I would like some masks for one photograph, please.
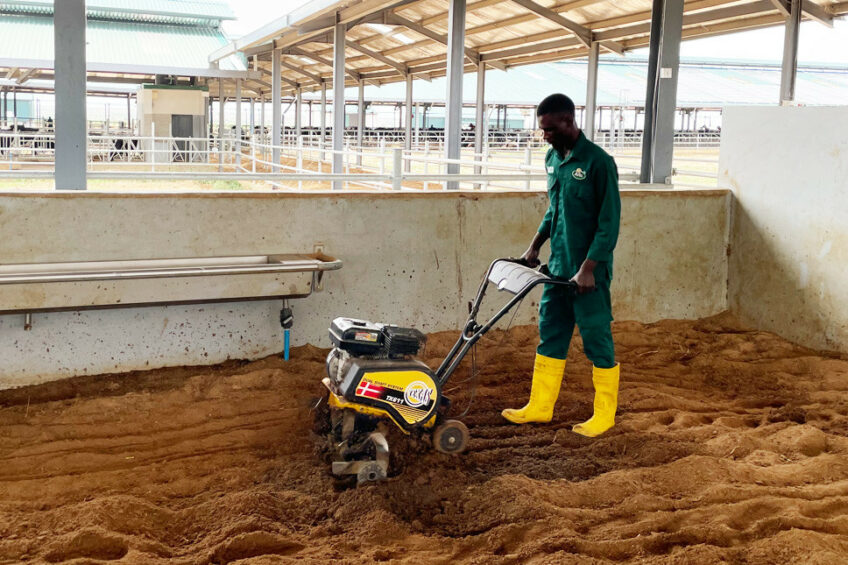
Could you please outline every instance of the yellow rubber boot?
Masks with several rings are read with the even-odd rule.
[[[593,367],[593,382],[595,391],[593,416],[587,421],[573,426],[573,432],[588,437],[596,437],[614,426],[614,421],[617,408],[620,366],[618,363],[614,367],[606,369]]]
[[[520,424],[532,422],[551,422],[553,411],[559,392],[565,369],[566,361],[544,356],[537,353],[534,365],[530,398],[528,402],[522,409],[506,409],[502,411],[502,416],[513,423]]]

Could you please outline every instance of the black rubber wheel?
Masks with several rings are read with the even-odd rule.
[[[471,437],[465,424],[457,420],[447,420],[436,428],[433,435],[433,443],[436,450],[443,453],[450,454],[458,454],[465,450]]]

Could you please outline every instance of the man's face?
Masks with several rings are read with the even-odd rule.
[[[543,132],[544,140],[559,151],[562,151],[573,138],[574,128],[574,119],[573,115],[563,112],[546,114],[538,117],[539,127]]]

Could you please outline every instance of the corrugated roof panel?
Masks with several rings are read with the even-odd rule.
[[[217,28],[208,27],[204,28],[123,22],[109,22],[90,20],[87,26],[87,61],[95,63],[111,63],[133,65],[152,65],[174,67],[209,68],[208,54],[226,43],[226,39]],[[53,49],[53,18],[34,16],[0,16],[0,58],[37,59],[52,60],[54,56]],[[245,66],[230,58],[222,61],[220,67],[229,70],[244,70]]]
[[[200,21],[215,21],[235,19],[234,13],[228,3],[216,1],[171,0],[87,0],[86,9],[89,17],[144,20],[171,21],[195,20]],[[53,14],[53,0],[7,0],[0,3],[0,12],[27,14]]]
[[[235,19],[235,15],[228,3],[216,1],[172,0],[87,0],[86,5],[88,9],[128,11],[138,13],[153,13],[203,17],[223,19]]]

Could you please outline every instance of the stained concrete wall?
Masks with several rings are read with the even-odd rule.
[[[746,322],[756,327],[775,332],[793,341],[817,348],[848,351],[848,290],[846,265],[848,261],[848,159],[848,107],[729,107],[724,111],[720,163],[720,184],[732,188],[735,197],[730,266],[729,301],[732,309]]]
[[[295,318],[293,342],[328,346],[327,329],[332,317],[347,315],[418,327],[426,332],[459,328],[490,260],[500,256],[520,255],[529,243],[548,204],[544,193],[314,194],[152,194],[0,194],[0,263],[16,263],[251,255],[312,251],[316,242],[345,262],[341,271],[327,273],[324,291],[293,303]],[[230,358],[253,358],[281,351],[282,337],[278,321],[279,301],[250,302],[35,314],[31,331],[23,331],[24,314],[0,316],[0,389],[66,376],[176,365],[211,364]],[[730,199],[729,191],[624,191],[622,233],[616,257],[613,297],[617,319],[698,318],[726,310],[727,245]],[[513,323],[532,323],[536,316],[538,292],[526,300]],[[507,298],[492,291],[493,306]]]

